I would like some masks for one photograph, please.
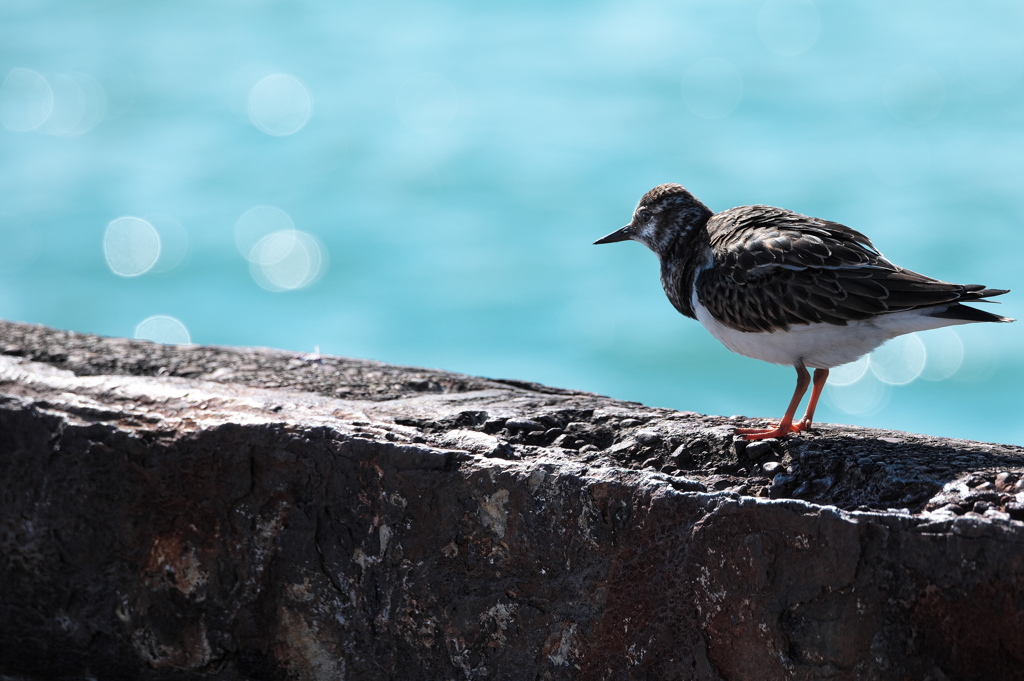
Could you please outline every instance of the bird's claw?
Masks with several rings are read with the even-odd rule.
[[[774,428],[737,428],[733,433],[742,436],[744,440],[749,441],[772,438],[780,438],[795,433],[806,432],[810,430],[810,423],[803,421],[790,424],[786,427],[781,423]]]

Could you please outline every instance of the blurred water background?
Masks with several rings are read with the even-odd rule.
[[[655,256],[636,243],[594,247],[591,242],[627,222],[639,197],[655,184],[680,181],[714,210],[755,202],[778,205],[855,226],[898,264],[947,280],[1016,289],[996,311],[1022,317],[1024,231],[1024,4],[1018,2],[742,0],[479,3],[466,0],[370,3],[260,0],[211,0],[174,2],[0,0],[0,317],[107,335],[136,336],[163,342],[269,346],[544,382],[682,410],[779,417],[791,394],[794,371],[729,354],[696,323],[675,313],[660,290]],[[1024,444],[1024,324],[964,326],[894,341],[865,361],[835,372],[818,419]]]

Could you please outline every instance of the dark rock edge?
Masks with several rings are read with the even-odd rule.
[[[644,678],[721,679],[1024,678],[1024,449],[837,425],[785,442],[734,443],[737,420],[657,409],[574,391],[340,358],[255,349],[163,346],[0,321],[0,673],[17,678],[430,679]]]

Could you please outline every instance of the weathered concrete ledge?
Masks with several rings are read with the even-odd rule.
[[[648,408],[591,394],[363,361],[265,350],[165,346],[0,322],[0,676],[24,679],[1024,679],[1024,449],[835,425],[785,443],[734,444],[729,419]]]

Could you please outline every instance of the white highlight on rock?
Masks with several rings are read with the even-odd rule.
[[[816,42],[820,33],[821,19],[816,6],[809,0],[769,0],[763,4],[758,14],[757,25],[758,33],[765,47],[776,54],[789,57],[796,56],[810,49]]]
[[[262,287],[268,290],[278,292],[294,290],[308,286],[316,281],[324,272],[326,265],[326,250],[312,234],[292,229],[273,233],[262,238],[252,250],[250,260],[250,271],[255,281]]]
[[[733,64],[725,60],[717,58],[704,58],[691,65],[684,74],[682,80],[682,90],[684,101],[694,114],[707,119],[715,119],[727,116],[737,107],[742,98],[743,90],[743,81],[739,72]]]
[[[308,88],[294,76],[279,73],[266,76],[254,85],[249,92],[247,111],[251,122],[264,133],[275,136],[287,136],[295,133],[305,126],[311,117],[313,100]]]
[[[16,132],[26,132],[40,127],[47,119],[53,110],[54,94],[52,87],[40,73],[26,68],[13,68],[0,86],[0,123],[9,130]]]
[[[135,339],[149,340],[160,344],[179,345],[186,345],[191,343],[189,332],[183,323],[174,317],[163,315],[156,315],[147,318],[138,324],[135,330]]]
[[[945,98],[945,86],[942,77],[932,68],[918,64],[910,64],[898,68],[889,75],[884,86],[884,100],[889,113],[897,120],[904,123],[917,124],[925,122],[936,116],[941,111]]]
[[[114,220],[108,224],[104,235],[103,244],[104,256],[109,267],[113,273],[126,277],[138,276],[150,270],[160,257],[161,245],[159,234],[152,224],[138,217],[125,216]]]

